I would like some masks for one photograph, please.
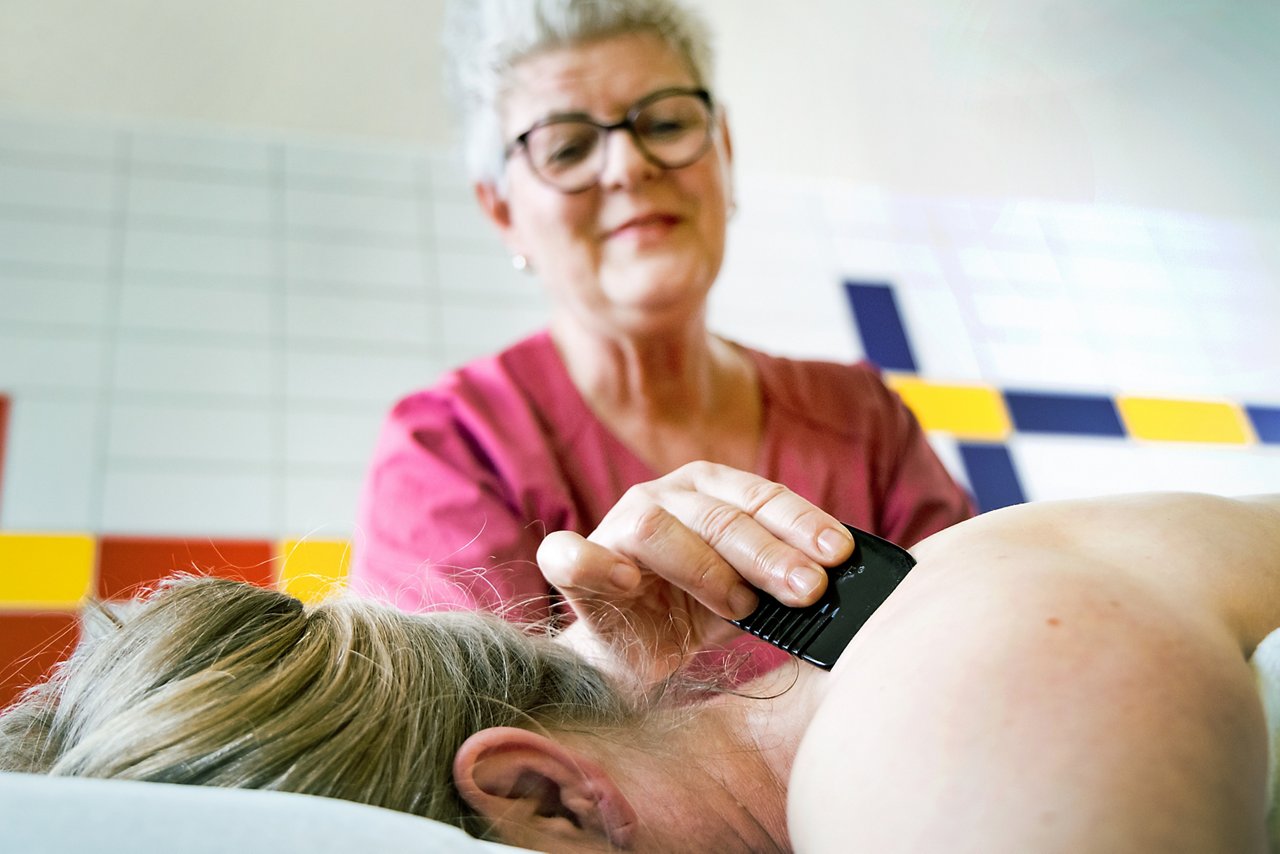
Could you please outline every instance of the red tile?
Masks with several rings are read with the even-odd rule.
[[[188,572],[243,580],[263,586],[275,586],[277,573],[272,544],[266,541],[156,538],[105,536],[99,540],[99,556],[97,596],[101,599],[129,598],[141,588],[147,587],[177,572]]]
[[[8,705],[21,691],[47,674],[52,666],[71,652],[79,638],[79,625],[76,613],[0,613],[0,707]]]

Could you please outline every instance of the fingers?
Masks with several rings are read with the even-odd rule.
[[[772,535],[824,565],[833,565],[852,554],[853,540],[847,529],[836,519],[785,487],[753,474],[713,463],[698,462],[685,465],[668,476],[689,491],[704,495],[740,509],[749,515]]]
[[[589,537],[591,542],[602,545],[687,592],[717,615],[735,618],[746,616],[757,602],[747,583],[768,592],[787,605],[805,605],[815,600],[825,588],[827,576],[821,565],[835,563],[852,553],[851,535],[835,519],[788,490],[755,475],[712,464],[698,463],[682,467],[664,478],[632,488]]]
[[[641,581],[640,571],[636,566],[605,546],[594,543],[572,531],[556,531],[544,538],[537,552],[536,559],[546,580],[567,595],[575,591],[600,594],[626,594],[635,589]]]

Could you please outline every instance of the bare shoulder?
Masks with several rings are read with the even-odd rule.
[[[1031,503],[984,514],[934,535],[912,549],[921,566],[933,571],[991,572],[1001,567],[1053,566],[1056,573],[1075,573],[1101,578],[1123,577],[1147,586],[1147,594],[1171,597],[1188,610],[1225,620],[1247,651],[1280,623],[1280,494],[1234,498],[1196,493],[1145,493],[1094,499]]]
[[[1263,548],[1277,548],[1275,502],[1167,495],[1034,505],[989,514],[932,537],[915,550],[921,563],[850,645],[803,740],[793,771],[789,813],[797,847],[815,850],[1073,851],[1078,850],[1261,851],[1264,844],[1265,728],[1246,657],[1247,636],[1241,620],[1280,621],[1276,606],[1248,604],[1266,591]],[[837,805],[833,793],[854,793]],[[1220,569],[1218,561],[1246,568]]]

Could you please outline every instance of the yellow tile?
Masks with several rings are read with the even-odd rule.
[[[0,609],[76,609],[95,588],[96,542],[92,536],[79,534],[39,534],[2,532],[0,536]]]
[[[1239,444],[1248,444],[1254,439],[1245,416],[1239,406],[1227,402],[1191,401],[1130,397],[1119,397],[1116,402],[1129,434],[1134,438],[1151,440]]]
[[[1011,432],[1011,422],[1003,397],[999,391],[989,387],[934,384],[909,376],[887,376],[887,384],[898,393],[920,421],[925,430],[946,432],[967,439],[1004,440]]]
[[[345,541],[307,539],[282,541],[277,545],[281,562],[279,586],[281,590],[309,603],[317,602],[345,587],[349,568],[350,544]]]

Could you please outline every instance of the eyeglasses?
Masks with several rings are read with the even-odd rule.
[[[703,89],[669,88],[654,92],[634,104],[621,121],[611,124],[602,124],[581,113],[553,116],[540,121],[511,141],[504,153],[506,160],[523,148],[529,166],[541,180],[567,194],[582,192],[598,184],[606,165],[606,138],[613,130],[626,129],[641,153],[648,161],[661,168],[674,169],[689,165],[702,156],[711,145],[713,104],[710,93]]]

